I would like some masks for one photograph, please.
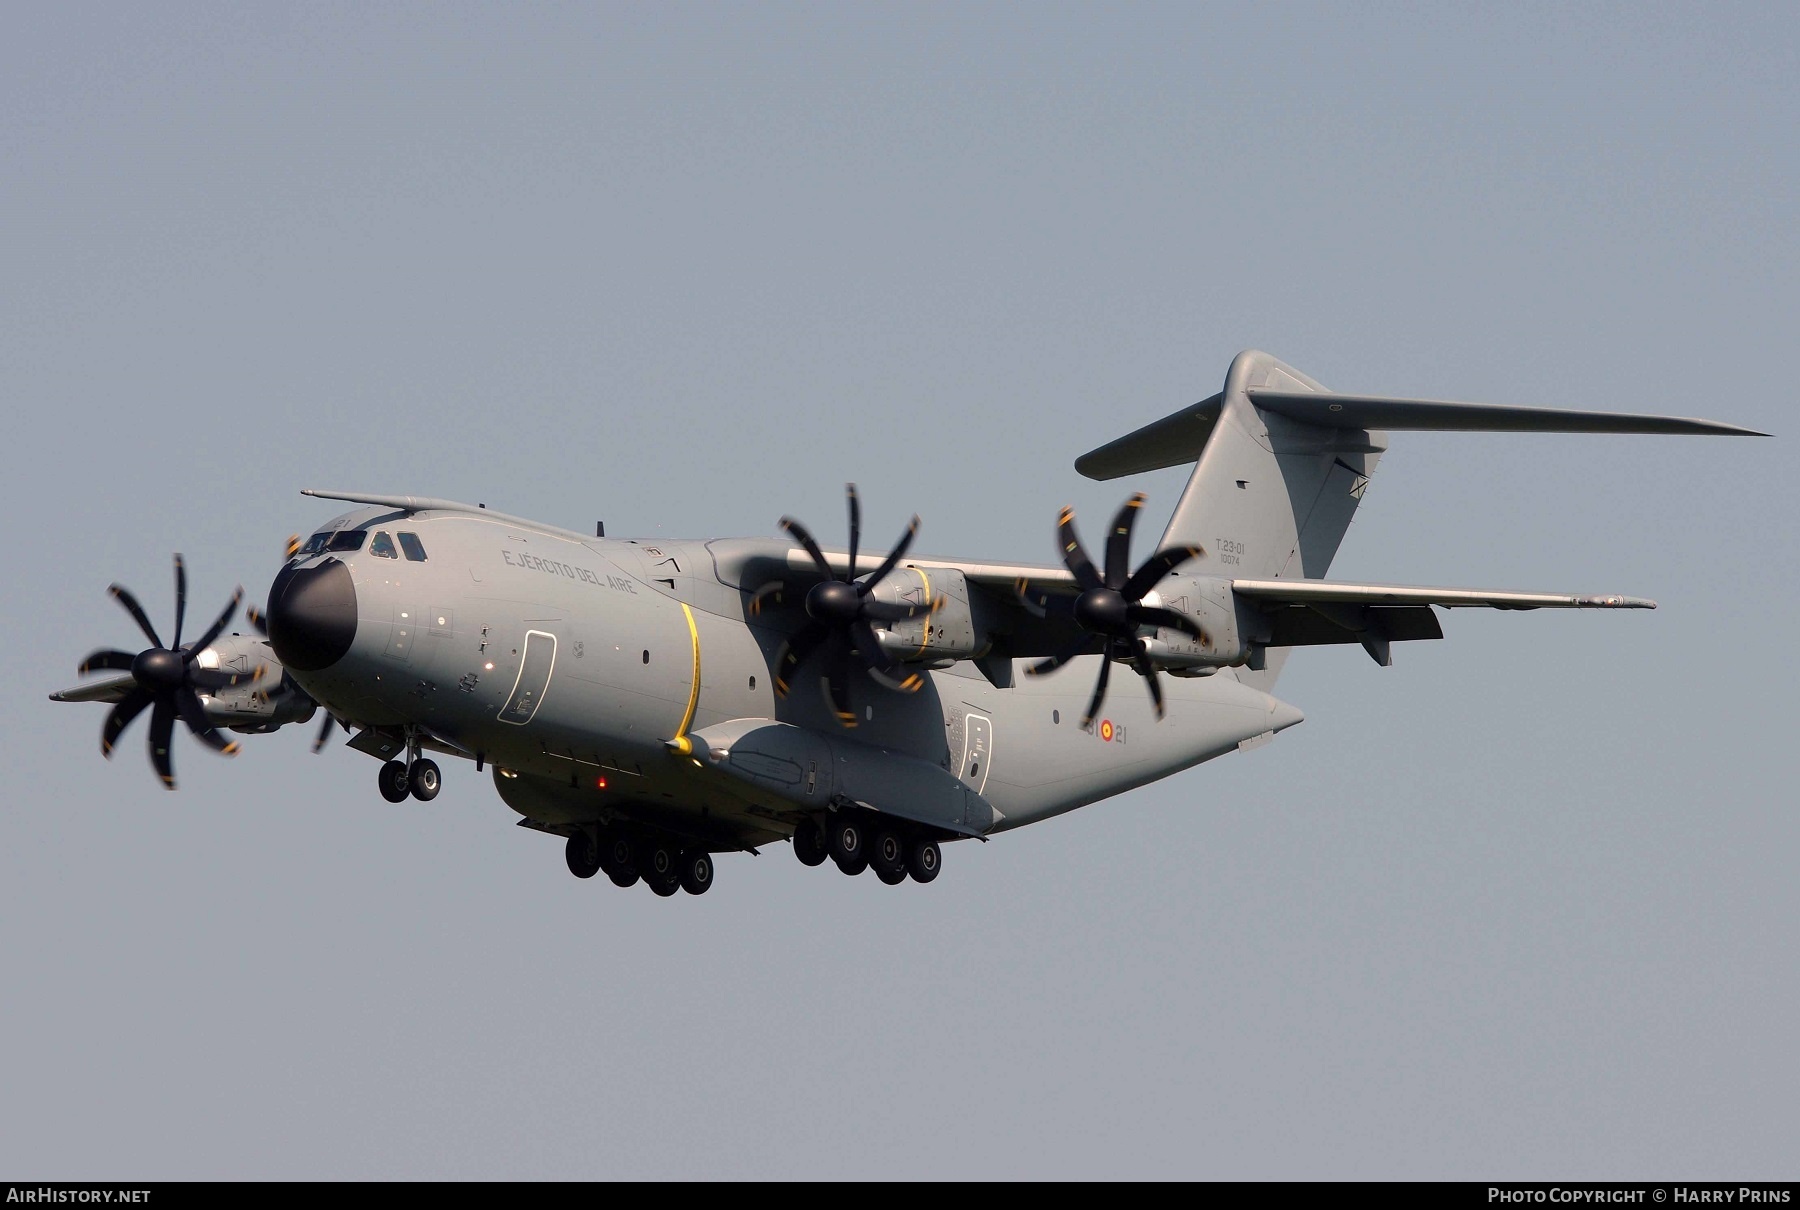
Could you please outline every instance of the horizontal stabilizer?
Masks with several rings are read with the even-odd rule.
[[[1219,418],[1223,395],[1214,395],[1093,450],[1077,459],[1075,469],[1085,477],[1096,480],[1108,480],[1156,470],[1197,460]]]
[[[1303,579],[1232,580],[1232,591],[1242,597],[1263,601],[1306,604],[1331,602],[1368,605],[1434,605],[1448,608],[1479,607],[1512,610],[1547,608],[1599,608],[1656,609],[1654,600],[1618,595],[1577,595],[1353,583]]]
[[[1586,411],[1312,392],[1293,392],[1251,388],[1245,394],[1259,408],[1297,422],[1325,427],[1401,431],[1452,431],[1769,436],[1758,431],[1708,420],[1665,416]]]

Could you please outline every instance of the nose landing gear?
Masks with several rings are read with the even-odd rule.
[[[409,727],[407,734],[407,760],[390,760],[383,765],[378,773],[378,787],[382,797],[391,803],[400,803],[410,796],[420,801],[430,801],[436,798],[442,787],[441,771],[435,761],[422,756],[418,734]]]

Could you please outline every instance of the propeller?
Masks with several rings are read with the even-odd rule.
[[[339,722],[328,709],[324,709],[322,723],[316,735],[311,749],[314,754],[321,752],[330,738],[334,725],[341,726],[348,732],[349,726]],[[265,640],[268,636],[267,616],[257,606],[247,606],[245,612],[246,620]],[[299,691],[291,678],[284,672],[281,683],[274,693]],[[289,545],[295,550],[298,546],[298,538],[291,538]]]
[[[149,760],[167,788],[175,789],[171,752],[174,723],[178,717],[199,741],[226,755],[235,755],[239,745],[224,738],[208,720],[198,692],[213,692],[253,679],[257,673],[236,673],[194,666],[197,656],[219,637],[240,603],[244,591],[238,587],[227,606],[201,638],[183,648],[181,638],[185,615],[187,590],[185,566],[181,554],[174,555],[175,594],[174,640],[166,647],[136,597],[119,584],[112,584],[108,591],[132,617],[153,646],[136,653],[115,649],[97,649],[82,662],[79,672],[128,671],[136,684],[113,708],[102,727],[101,749],[109,760],[120,734],[144,709],[151,709],[148,739]]]
[[[1205,634],[1193,620],[1174,610],[1142,603],[1146,595],[1177,567],[1203,552],[1196,546],[1170,546],[1156,552],[1133,572],[1128,566],[1132,529],[1146,496],[1135,492],[1118,511],[1107,539],[1103,574],[1088,557],[1075,532],[1073,508],[1063,508],[1057,530],[1063,561],[1081,591],[1077,597],[1030,593],[1028,580],[1021,579],[1017,586],[1021,601],[1038,616],[1057,615],[1071,619],[1083,634],[1059,653],[1025,669],[1027,675],[1042,676],[1093,650],[1093,637],[1099,636],[1103,658],[1094,690],[1081,721],[1082,728],[1090,727],[1103,702],[1113,661],[1129,662],[1145,680],[1159,721],[1166,713],[1157,670],[1143,655],[1136,641],[1141,627],[1166,627],[1180,630],[1205,643]]]
[[[836,719],[846,729],[858,725],[849,700],[852,658],[881,683],[900,691],[914,693],[924,684],[923,678],[896,665],[881,648],[872,624],[908,620],[934,611],[935,604],[906,605],[875,600],[871,593],[902,559],[921,525],[916,514],[888,556],[866,580],[858,581],[857,560],[860,541],[860,501],[854,484],[846,484],[849,523],[849,572],[843,579],[836,576],[810,532],[797,520],[784,516],[779,524],[807,550],[821,578],[806,590],[803,604],[810,621],[799,633],[784,643],[776,661],[774,686],[778,697],[786,697],[792,675],[819,647],[824,646],[822,686]],[[750,613],[760,614],[765,601],[781,602],[791,586],[777,580],[759,589],[750,602]]]

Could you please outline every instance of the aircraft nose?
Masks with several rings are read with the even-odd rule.
[[[336,558],[329,558],[311,567],[286,566],[271,586],[268,613],[269,642],[284,666],[301,671],[318,671],[333,665],[349,651],[357,629],[357,604],[353,578],[347,566]]]

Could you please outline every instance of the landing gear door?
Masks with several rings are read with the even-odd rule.
[[[962,781],[977,794],[983,793],[989,770],[992,752],[992,724],[989,718],[970,712],[965,718],[963,751],[959,776]]]
[[[527,634],[518,677],[505,705],[498,715],[499,721],[517,725],[527,724],[536,713],[549,684],[556,656],[557,641],[555,635],[531,629]]]

